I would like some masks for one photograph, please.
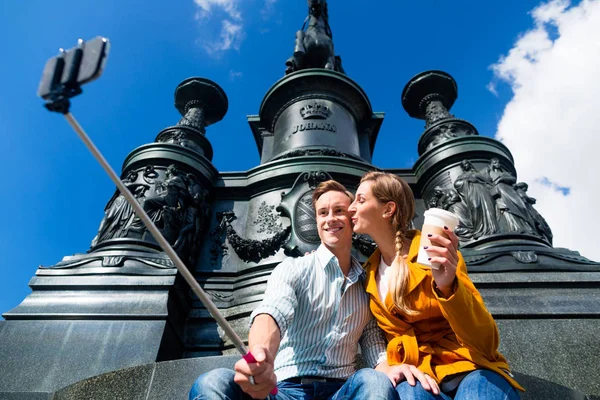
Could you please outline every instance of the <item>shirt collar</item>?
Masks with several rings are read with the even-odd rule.
[[[322,268],[326,268],[326,267],[335,257],[335,264],[339,267],[339,263],[336,256],[324,245],[322,243],[316,250],[315,254]],[[351,267],[348,275],[351,281],[355,281],[357,279],[362,275],[365,275],[365,272],[360,263],[353,257],[351,257]]]
[[[331,259],[335,257],[333,253],[323,244],[320,244],[315,253],[316,256],[320,263],[323,268],[325,268],[331,260]]]

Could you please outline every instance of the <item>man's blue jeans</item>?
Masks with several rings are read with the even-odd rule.
[[[492,371],[486,370],[477,370],[470,373],[462,380],[453,396],[443,393],[437,396],[430,392],[425,390],[417,380],[416,386],[410,386],[407,381],[400,382],[396,388],[401,400],[475,400],[479,399],[484,400],[517,400],[521,398],[516,390],[500,375]]]
[[[352,399],[393,400],[398,400],[398,395],[394,389],[388,377],[384,374],[369,368],[365,368],[358,371],[354,374],[344,383],[325,383],[317,382],[305,385],[283,381],[278,383],[278,394],[269,396],[269,400],[348,400]],[[189,393],[189,400],[225,400],[252,399],[249,395],[245,394],[234,381],[234,371],[224,368],[213,370],[200,376],[195,382]]]

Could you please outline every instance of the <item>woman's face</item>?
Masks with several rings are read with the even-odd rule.
[[[389,226],[390,219],[383,216],[386,214],[386,205],[379,202],[374,196],[371,189],[374,181],[366,181],[361,183],[357,190],[354,202],[350,205],[349,210],[351,217],[354,233],[367,234],[371,237],[380,230],[382,226]]]

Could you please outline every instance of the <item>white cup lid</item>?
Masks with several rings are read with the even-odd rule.
[[[455,229],[458,224],[458,219],[455,214],[443,209],[437,208],[430,208],[424,212],[425,223],[430,223],[434,225],[442,226],[446,226],[453,230]]]

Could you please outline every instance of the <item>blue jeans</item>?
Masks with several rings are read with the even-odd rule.
[[[282,381],[278,383],[278,395],[269,395],[268,400],[347,400],[353,399],[392,400],[398,400],[398,396],[389,379],[386,375],[372,369],[366,368],[358,371],[349,378],[345,383],[327,382],[317,382],[309,384],[301,384]],[[242,391],[239,385],[234,382],[234,371],[220,367],[202,375],[196,380],[189,393],[189,400],[226,400],[251,399],[251,397]]]
[[[501,375],[489,370],[475,370],[464,377],[456,390],[454,396],[444,393],[436,396],[431,392],[425,390],[417,380],[416,386],[410,386],[407,381],[400,382],[396,388],[401,400],[459,400],[516,400],[520,399],[519,393]]]

